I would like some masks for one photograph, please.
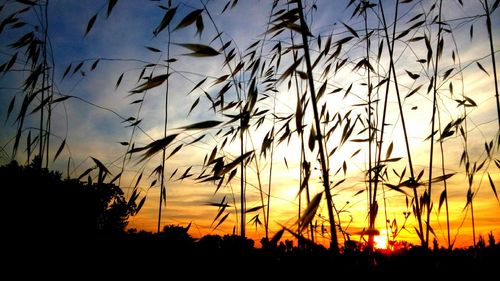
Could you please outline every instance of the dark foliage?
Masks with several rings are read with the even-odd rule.
[[[2,203],[3,213],[5,217],[4,226],[12,236],[17,238],[22,237],[33,241],[43,239],[48,239],[53,241],[68,240],[76,240],[83,237],[87,239],[105,235],[113,235],[124,232],[129,215],[134,214],[135,204],[129,205],[126,201],[122,190],[113,184],[101,183],[83,183],[78,180],[72,179],[62,180],[60,173],[39,168],[36,158],[29,166],[21,166],[14,161],[7,165],[0,168]]]

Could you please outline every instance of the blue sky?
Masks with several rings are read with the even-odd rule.
[[[126,149],[118,142],[129,141],[132,129],[111,110],[126,118],[139,115],[141,128],[147,135],[138,131],[132,139],[139,147],[163,136],[165,87],[159,87],[145,94],[128,95],[138,85],[137,78],[145,62],[156,63],[166,59],[168,35],[166,30],[155,38],[152,32],[160,22],[165,12],[157,6],[167,1],[119,1],[110,16],[106,18],[106,1],[73,1],[51,0],[49,12],[49,30],[55,64],[55,82],[59,93],[76,96],[107,109],[98,108],[76,99],[70,99],[54,107],[52,149],[56,150],[63,138],[68,145],[57,161],[49,166],[64,171],[70,155],[72,176],[76,176],[94,164],[89,156],[99,158],[115,173],[119,172]],[[440,75],[453,66],[457,74],[458,64],[451,59],[451,50],[457,46],[460,52],[456,54],[464,70],[453,78],[456,99],[463,93],[477,101],[478,107],[470,110],[471,153],[480,160],[484,142],[498,136],[493,90],[491,62],[483,18],[467,20],[462,18],[483,13],[479,1],[464,1],[464,8],[456,1],[444,1],[444,20],[461,19],[450,22],[454,34],[446,34],[445,51],[441,62]],[[212,81],[229,71],[222,67],[223,56],[201,59],[184,56],[189,50],[171,44],[171,56],[179,60],[171,64],[174,72],[169,82],[168,129],[173,134],[175,128],[203,120],[224,119],[209,109],[209,103],[200,89],[186,95],[203,77],[210,77],[201,87],[214,97],[223,84],[210,88]],[[396,63],[403,96],[422,83],[422,90],[404,102],[411,146],[414,152],[417,170],[428,169],[428,142],[424,141],[430,132],[431,96],[425,93],[428,71],[415,61],[425,55],[425,45],[421,42],[409,44],[398,42],[395,49]],[[237,197],[237,182],[214,196],[214,186],[187,180],[167,182],[167,203],[162,224],[184,224],[195,222],[198,235],[210,232],[210,224],[217,211],[204,203],[220,200],[225,195]],[[230,40],[241,54],[256,40],[264,37],[272,1],[239,1],[235,8],[220,15],[226,1],[205,1],[225,42]],[[298,140],[277,147],[275,166],[273,202],[281,206],[274,211],[277,223],[292,223],[296,218],[296,190],[289,187],[298,181],[298,154],[290,153],[298,148]],[[364,35],[362,18],[350,18],[354,7],[345,8],[348,1],[325,1],[305,1],[308,21],[313,34],[322,36],[323,45],[330,33],[337,39],[350,35],[343,22]],[[354,114],[364,114],[364,108],[354,107],[365,90],[363,73],[352,71],[352,67],[364,56],[365,48],[361,39],[356,39],[344,46],[341,56],[348,58],[348,66],[329,78],[328,89],[346,88],[353,82],[352,95],[345,99],[332,95],[325,98],[331,111],[345,113],[353,108]],[[335,198],[340,206],[350,199],[352,215],[365,208],[364,196],[353,200],[352,195],[364,187],[362,171],[366,169],[366,153],[350,158],[360,145],[345,145],[332,162],[332,170],[336,170],[347,160],[349,164],[346,183],[340,186]],[[204,157],[220,140],[212,130],[200,143],[183,150],[167,162],[167,179],[177,167],[180,173],[189,166],[200,168]],[[148,194],[148,202],[139,216],[131,219],[131,226],[151,230],[156,218],[158,195],[158,187],[148,188],[152,178],[141,181],[142,195]],[[208,43],[217,34],[205,11],[203,15],[205,29],[201,37],[196,36],[195,25],[170,33],[172,43]],[[121,185],[127,192],[142,171],[148,176],[160,160],[156,158],[139,164],[135,159],[127,163]],[[396,100],[391,97],[388,119],[394,125],[386,132],[395,144],[393,154],[405,158]],[[463,181],[463,167],[459,167],[458,162],[462,147],[459,136],[445,143],[450,171],[460,174],[451,180],[456,187]],[[8,88],[23,79],[20,74],[8,74],[0,77],[0,116],[4,117],[11,98],[19,93]],[[434,1],[414,1],[408,4],[400,4],[399,32],[410,25],[407,21],[422,11],[427,11]],[[286,83],[281,83],[276,100],[276,112],[283,115],[295,113],[296,93],[286,90]],[[0,164],[9,161],[15,127],[12,117],[1,125],[0,144],[4,149]],[[498,209],[483,173],[477,185],[485,199],[478,206],[488,220],[494,219],[486,212],[489,207]],[[450,85],[448,80],[442,89],[443,125],[461,113],[446,91]],[[172,30],[191,10],[204,8],[200,1],[173,1],[178,10],[171,24]],[[449,192],[458,206],[454,211],[458,221],[463,217],[464,187]],[[65,69],[71,63],[74,68],[80,61],[86,61],[81,69],[86,74],[76,73],[61,81]],[[268,40],[263,50],[266,54],[281,39],[285,47],[290,41],[289,34]],[[248,198],[249,206],[259,206],[260,197],[253,187],[249,187]],[[493,37],[500,38],[498,10],[493,16]],[[386,8],[387,21],[393,21],[393,1],[382,1]],[[2,63],[10,58],[12,51],[1,45],[0,56]],[[252,132],[257,147],[267,131],[262,129]],[[84,37],[88,20],[98,12],[98,17],[91,31]],[[198,131],[191,136],[184,134],[172,147],[200,136]],[[237,143],[227,147],[220,155],[235,156]],[[292,63],[289,55],[283,57],[280,74]],[[214,233],[230,232],[235,220],[232,215],[226,227]],[[420,80],[414,81],[405,74],[406,70],[421,74]],[[18,34],[4,32],[0,36],[5,43]],[[426,26],[407,36],[418,36],[434,27]],[[364,217],[354,216],[357,229],[366,223]],[[4,16],[16,8],[9,2],[0,15]],[[188,117],[189,108],[199,96],[201,102]],[[500,179],[498,171],[491,163],[491,172],[496,182]],[[476,66],[478,61],[489,71],[489,77]],[[315,178],[312,191],[319,192],[322,188]],[[263,159],[259,168],[268,170],[270,162]],[[255,185],[256,177],[254,167],[248,180]],[[96,58],[101,59],[95,71],[89,71]],[[116,90],[115,85],[122,72],[125,78]],[[405,198],[390,194],[395,202],[401,202]],[[316,72],[318,78],[325,66],[320,63]],[[402,170],[406,163],[394,164],[395,170]],[[130,103],[138,99],[145,99],[141,106]],[[378,23],[373,15],[368,21],[372,26]],[[381,72],[387,72],[387,64],[380,63]],[[161,53],[151,52],[145,46],[157,48]],[[400,216],[396,203],[392,216]],[[473,41],[469,37],[471,23],[474,31]],[[214,41],[211,46],[218,50],[221,43]],[[23,161],[24,154],[20,149],[17,160]],[[283,157],[288,157],[289,169],[284,164]],[[287,7],[280,1],[276,10]],[[33,20],[34,14],[26,14],[27,20]],[[318,40],[312,39],[313,53]],[[372,57],[378,46],[373,42]],[[270,109],[269,99],[262,107]],[[386,49],[381,61],[387,61]],[[435,45],[435,31],[430,41]],[[232,87],[227,96],[235,95]],[[499,50],[497,38],[494,49]],[[158,69],[154,75],[165,73]],[[347,214],[342,220],[350,221]],[[308,116],[305,122],[310,122],[312,117]]]

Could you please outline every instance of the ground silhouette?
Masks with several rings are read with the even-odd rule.
[[[345,244],[340,255],[334,255],[321,245],[302,244],[300,248],[290,240],[262,239],[257,246],[253,240],[235,235],[209,235],[196,239],[189,235],[189,226],[167,225],[158,233],[126,229],[129,216],[135,214],[137,206],[126,201],[122,190],[113,184],[88,180],[84,183],[77,179],[62,179],[60,173],[41,168],[36,160],[25,167],[14,161],[0,168],[2,207],[4,216],[3,227],[4,256],[7,261],[6,269],[29,268],[35,270],[37,276],[66,276],[77,273],[84,277],[111,277],[115,279],[136,277],[146,278],[157,275],[171,277],[174,271],[184,278],[205,278],[242,277],[246,279],[267,278],[315,278],[337,276],[400,279],[415,272],[425,278],[447,277],[468,275],[483,276],[494,274],[500,260],[500,243],[496,244],[492,233],[488,238],[488,242],[481,238],[476,248],[446,250],[435,244],[434,250],[408,246],[394,252],[367,251],[363,245],[354,241]],[[30,276],[33,271],[15,271],[19,278]]]

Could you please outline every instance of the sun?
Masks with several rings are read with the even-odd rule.
[[[375,248],[382,249],[387,249],[387,237],[382,235],[378,235],[374,237],[375,244]]]

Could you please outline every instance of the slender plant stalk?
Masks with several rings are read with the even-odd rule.
[[[398,86],[397,77],[395,70],[394,61],[393,47],[394,41],[394,36],[396,27],[398,8],[399,1],[396,1],[395,16],[393,27],[393,34],[392,45],[391,45],[388,32],[388,28],[387,23],[385,17],[383,6],[380,0],[379,0],[379,4],[382,16],[384,26],[384,30],[390,56],[390,63],[392,72],[394,77],[394,83],[398,102],[398,106],[401,118],[402,125],[409,165],[410,172],[410,176],[412,181],[416,181],[415,176],[410,150],[403,110]],[[423,227],[421,217],[419,198],[417,193],[416,188],[412,188],[414,192],[414,198],[416,215],[418,222],[420,234],[419,237],[423,246],[425,243],[423,235]]]
[[[267,208],[264,208],[264,204],[263,193],[262,188],[260,182],[260,176],[259,179],[259,186],[260,190],[263,209],[264,220],[265,232],[265,237],[268,241],[269,235],[269,224],[270,202],[271,191],[272,177],[273,160],[274,144],[274,140],[271,145],[270,159],[269,178],[267,198]],[[275,5],[273,4],[269,14],[266,30],[269,30],[271,23],[272,16],[274,12]],[[262,57],[263,49],[266,41],[267,35],[267,31],[263,37],[261,46],[260,51],[260,57]],[[275,116],[275,112],[276,94],[273,100],[273,130],[276,121]],[[256,171],[259,171],[258,166]]]
[[[380,132],[380,137],[378,142],[378,146],[376,163],[375,167],[378,167],[374,172],[373,197],[373,201],[370,197],[369,208],[372,208],[372,204],[376,199],[377,190],[380,177],[382,158],[382,151],[385,129],[385,122],[387,114],[388,101],[390,85],[389,81],[391,80],[392,73],[391,69],[393,64],[390,64],[389,68],[390,68],[387,74],[387,81],[385,91],[383,108],[382,113],[382,118]],[[371,209],[368,210],[371,212]],[[385,203],[385,198],[384,201]]]
[[[246,209],[245,182],[245,166],[244,161],[241,161],[240,166],[240,215],[241,219],[240,226],[240,236],[244,237],[246,236],[245,231],[246,224],[245,213]],[[243,111],[241,103],[240,106],[240,156],[241,156],[245,153],[244,144],[244,132],[245,128],[243,128]],[[222,34],[216,24],[204,1],[200,0],[200,2],[203,6],[209,18],[212,23],[217,34]],[[235,75],[231,75],[232,79],[238,99],[241,100],[242,96],[238,82],[236,80]],[[222,47],[224,43],[221,36],[217,36]],[[230,73],[233,73],[233,69],[229,63],[226,64],[230,71]],[[223,48],[224,57],[227,58],[226,48]],[[221,101],[221,108],[225,107]],[[242,239],[243,243],[246,242]]]
[[[368,122],[368,183],[369,205],[369,229],[375,229],[375,224],[376,216],[375,207],[376,201],[372,201],[373,181],[372,172],[372,121],[371,117],[372,113],[371,105],[372,101],[371,96],[372,91],[371,78],[370,68],[366,66],[367,76],[367,92],[368,100],[367,104]],[[366,60],[368,65],[370,65],[370,40],[368,30],[368,26],[367,9],[365,6],[363,15],[364,19],[364,25],[366,37]],[[373,249],[374,243],[374,235],[372,231],[370,231],[369,239],[368,246],[369,244],[369,249]]]
[[[468,185],[467,203],[470,199],[471,209],[473,208],[472,196],[471,195],[469,199],[469,192],[472,192],[472,179],[473,175],[470,171],[470,159],[468,151],[468,137],[467,114],[467,109],[465,104],[463,105],[464,115],[464,128],[465,126],[463,133],[464,147],[465,161],[465,169]],[[475,229],[474,216],[472,216],[472,220],[473,244],[475,248]]]
[[[158,213],[157,232],[160,233],[162,213],[162,208],[164,200],[166,203],[166,190],[165,181],[166,151],[166,147],[163,147],[162,152],[162,159],[161,166],[162,164],[160,179],[160,195]],[[166,79],[165,98],[165,113],[163,137],[166,138],[167,136],[168,117],[168,113],[169,85],[169,79]],[[167,51],[166,52],[167,58],[167,62],[170,58],[170,54],[171,34],[170,27],[168,27]],[[165,74],[170,75],[170,63],[168,61]]]
[[[266,205],[267,213],[267,219],[265,222],[266,239],[270,238],[269,237],[269,232],[270,210],[271,197],[272,185],[272,177],[273,169],[274,143],[274,136],[271,145],[270,157],[269,178],[268,188],[267,199],[267,207]],[[276,104],[276,97],[274,97],[273,108],[273,127],[272,132],[274,135],[274,128],[276,121],[275,115],[276,111],[275,102]]]
[[[45,120],[44,107],[40,108],[39,133],[39,158],[40,156],[39,168],[41,168],[43,164],[44,152],[45,145],[44,140],[44,126]],[[45,87],[47,71],[47,50],[46,46],[48,34],[48,25],[46,25],[47,18],[45,21],[42,25],[43,25],[43,34],[44,40],[42,45],[43,59],[43,70],[42,85],[42,89],[46,88]],[[48,11],[48,1],[44,8],[40,5],[41,14],[47,15]],[[41,101],[42,103],[45,99],[46,90],[41,91]]]
[[[474,248],[476,248],[476,243],[475,226],[475,220],[474,213],[473,200],[474,194],[472,194],[470,199],[471,213],[472,226],[473,244]]]
[[[449,213],[447,185],[447,180],[445,177],[443,182],[444,188],[445,197],[444,195],[445,204],[446,215],[447,233],[447,237],[448,249],[451,250],[450,228],[449,219]],[[444,152],[443,141],[440,137],[439,141],[441,157],[441,170],[443,177],[445,174],[445,161]],[[441,123],[440,112],[438,109],[439,129],[441,132]]]
[[[303,128],[296,128],[301,141],[300,158],[299,187],[299,191],[303,184],[304,184],[304,180],[306,171],[304,171],[304,164],[306,160],[305,147],[305,137],[303,133]],[[302,98],[300,94],[299,80],[297,76],[294,76],[294,80],[295,84],[296,92],[297,103],[300,103],[303,112],[305,111],[305,107],[302,103]],[[298,231],[300,232],[301,227],[302,195],[303,194],[299,194],[298,215]],[[305,183],[306,198],[306,202],[309,206],[310,200],[310,193],[309,184]],[[314,229],[312,221],[309,224],[310,234],[310,238],[314,243]],[[295,49],[293,52],[293,56],[294,64],[298,59],[298,53]],[[292,42],[292,45],[295,45],[293,34],[291,30],[290,34]],[[302,118],[300,123],[302,124],[304,114],[302,114]],[[302,243],[299,240],[298,243]]]
[[[491,17],[488,4],[488,0],[485,0],[484,6],[485,6],[487,21],[486,20],[488,33],[489,40],[490,50],[492,61],[493,73],[494,77],[495,93],[496,103],[497,113],[497,117],[499,128],[500,131],[500,98],[498,85],[497,72],[496,66],[495,53],[493,45],[493,37],[492,30]]]
[[[50,82],[51,76],[49,71],[53,71],[54,65],[52,65],[51,70],[49,70],[48,55],[48,48],[49,40],[48,31],[49,27],[48,14],[49,0],[47,0],[45,4],[44,13],[44,42],[43,46],[44,50],[44,79],[43,83],[49,86]],[[49,169],[48,168],[49,160],[50,136],[51,114],[51,104],[52,96],[50,87],[47,91],[49,101],[47,104],[47,109],[46,132],[46,137],[45,144],[46,148],[45,153],[46,153],[45,158],[45,168]],[[40,111],[43,112],[43,107]],[[42,88],[46,88],[43,85]]]
[[[312,105],[316,130],[316,138],[319,148],[323,182],[327,204],[329,219],[331,236],[330,247],[331,251],[336,254],[339,252],[334,213],[333,212],[333,202],[330,190],[329,181],[329,170],[327,164],[327,160],[324,145],[323,136],[321,130],[320,118],[317,106],[317,102],[310,56],[307,35],[305,31],[307,29],[307,25],[305,21],[303,10],[302,1],[298,0],[297,2],[300,21],[302,40],[303,42],[304,54],[306,65]]]
[[[246,221],[245,214],[246,216],[246,198],[245,194],[246,190],[245,185],[245,166],[244,161],[241,161],[240,168],[240,207],[241,220],[240,229],[240,234],[242,237],[246,237],[245,231]],[[244,133],[243,122],[243,118],[244,117],[240,118],[240,155],[243,155],[245,153],[244,144]]]
[[[261,174],[259,165],[259,161],[257,157],[254,157],[255,166],[257,179],[259,192],[260,197],[261,201],[261,205],[263,210],[265,205],[264,194],[263,187],[261,179]],[[265,210],[263,213],[264,224],[265,228],[266,238],[268,238],[267,223],[267,216]],[[250,140],[253,150],[256,151],[254,143],[249,131],[247,131],[248,136],[246,138]]]
[[[433,165],[434,139],[435,123],[437,107],[438,75],[439,65],[440,49],[442,48],[441,43],[442,38],[441,35],[442,29],[441,25],[442,7],[442,0],[439,3],[438,22],[439,20],[438,29],[437,44],[436,48],[435,63],[433,86],[433,103],[432,107],[431,128],[430,146],[429,159],[429,171],[428,184],[426,205],[427,213],[426,225],[425,242],[423,246],[428,249],[429,241],[430,220],[431,206],[432,185]]]

